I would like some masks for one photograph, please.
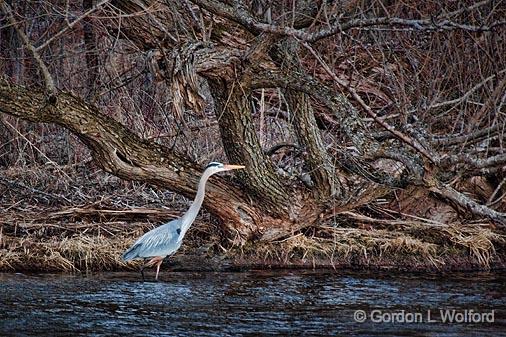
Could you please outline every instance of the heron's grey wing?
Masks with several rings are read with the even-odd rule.
[[[164,257],[173,253],[178,249],[182,242],[178,239],[181,232],[180,219],[177,219],[160,226],[146,233],[134,243],[132,247],[127,250],[123,255],[123,260],[128,261],[137,258],[141,258],[157,256],[162,256]]]

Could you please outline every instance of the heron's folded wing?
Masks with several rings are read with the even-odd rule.
[[[128,261],[140,257],[166,256],[171,254],[179,248],[178,239],[179,233],[177,223],[174,221],[158,227],[144,234],[140,239],[135,242],[133,246],[126,251],[123,255],[123,260]]]

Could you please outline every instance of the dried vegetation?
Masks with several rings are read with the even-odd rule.
[[[3,170],[0,182],[0,271],[66,271],[75,272],[82,271],[127,269],[135,267],[136,263],[128,265],[121,260],[121,252],[145,231],[162,222],[180,215],[179,211],[171,211],[185,206],[185,201],[169,193],[135,183],[128,183],[99,171],[82,167],[80,172],[74,168],[62,168],[54,175],[49,175],[45,167],[22,170]],[[67,172],[75,178],[71,181],[65,180],[62,176]],[[170,210],[162,206],[170,205]]]
[[[313,228],[280,241],[256,245],[243,251],[244,256],[255,256],[260,265],[298,265],[312,267],[323,266],[337,268],[345,267],[358,268],[416,270],[424,270],[489,269],[491,265],[497,268],[503,267],[505,236],[479,226],[463,226],[459,224],[443,226],[421,225],[407,221],[402,227],[392,228],[376,228],[372,226],[364,228],[347,228],[332,226]]]
[[[132,270],[138,268],[138,263],[125,264],[121,259],[121,253],[143,232],[164,221],[180,215],[187,205],[186,201],[169,192],[163,192],[152,186],[124,181],[99,171],[84,167],[61,168],[59,173],[48,175],[45,167],[22,170],[3,170],[0,182],[0,271],[87,272],[101,270]],[[205,269],[211,267],[198,264],[204,261],[213,261],[212,269],[296,267],[361,268],[415,270],[485,269],[501,267],[504,256],[505,235],[492,230],[488,224],[444,224],[428,219],[380,220],[353,212],[346,212],[336,217],[324,219],[318,227],[309,227],[294,235],[278,241],[254,243],[241,247],[231,246],[222,235],[220,227],[204,211],[189,233],[182,250],[170,262],[174,268]],[[75,178],[71,182],[58,177],[65,174],[71,175]]]

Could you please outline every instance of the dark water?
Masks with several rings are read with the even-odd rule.
[[[132,336],[195,336],[278,335],[417,336],[493,336],[506,335],[506,273],[455,274],[445,275],[369,274],[328,272],[279,271],[275,272],[214,273],[164,272],[160,282],[140,282],[138,275],[131,273],[111,273],[88,276],[0,274],[0,336],[30,335],[109,336],[115,335]],[[439,309],[455,312],[454,320],[467,318],[468,322],[443,322]],[[357,323],[353,316],[358,309],[366,313],[365,323]],[[430,309],[433,322],[428,322]]]

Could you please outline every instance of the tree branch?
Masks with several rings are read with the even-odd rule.
[[[303,44],[318,61],[322,65],[324,69],[333,79],[336,83],[345,88],[372,119],[402,142],[408,145],[421,154],[433,163],[436,163],[438,159],[433,153],[430,153],[419,143],[405,134],[399,131],[382,119],[377,116],[377,114],[372,111],[371,107],[366,104],[354,88],[353,88],[346,82],[336,76],[336,75],[309,44],[304,42]]]
[[[428,183],[430,191],[435,193],[440,196],[454,203],[465,210],[475,215],[485,217],[491,220],[502,227],[506,229],[506,214],[498,212],[484,205],[478,203],[464,194],[456,190],[450,186],[446,184],[439,182],[435,181],[429,182]]]
[[[233,8],[222,3],[219,4],[211,0],[191,0],[194,4],[198,5],[214,14],[221,16],[240,24],[252,33],[258,34],[261,32],[274,34],[282,36],[290,36],[306,42],[315,42],[324,38],[355,28],[359,28],[375,26],[398,26],[411,27],[417,30],[452,30],[457,29],[475,32],[485,31],[489,31],[500,25],[505,25],[506,21],[497,21],[488,26],[484,25],[476,26],[463,24],[451,21],[448,17],[455,16],[465,11],[473,10],[490,2],[490,0],[480,2],[466,8],[440,15],[434,18],[418,19],[418,20],[398,18],[384,17],[366,19],[362,18],[350,20],[344,23],[338,20],[331,24],[327,27],[311,33],[306,29],[299,29],[291,27],[264,23],[258,21],[246,10],[241,6],[240,1],[235,1],[236,6]]]
[[[430,142],[434,145],[452,146],[459,145],[463,144],[468,145],[478,142],[482,140],[486,137],[490,139],[495,136],[500,132],[504,132],[505,125],[498,124],[488,127],[466,135],[453,135],[442,137],[435,138]]]
[[[108,116],[101,113],[97,108],[70,94],[63,92],[57,94],[56,104],[47,104],[43,90],[29,89],[19,85],[11,84],[0,77],[0,112],[34,122],[56,123],[72,131],[90,149],[95,163],[106,171],[124,179],[144,181],[158,186],[165,187],[190,198],[194,196],[201,172],[201,167],[189,159],[173,152],[167,148],[155,142],[143,140],[129,130],[123,125]],[[208,210],[219,217],[229,219],[233,218],[235,213],[237,224],[246,220],[237,213],[236,207],[240,205],[243,212],[249,215],[248,221],[255,221],[257,215],[250,203],[250,197],[245,195],[238,186],[221,177],[213,176],[208,183],[207,196],[203,204]],[[252,228],[252,224],[248,223],[247,228]],[[222,200],[228,200],[227,204],[223,204]]]
[[[307,153],[307,161],[309,168],[309,173],[315,184],[317,194],[320,199],[325,199],[331,196],[341,196],[344,192],[342,187],[339,181],[336,177],[338,173],[331,160],[323,141],[316,121],[312,104],[308,94],[291,89],[287,89],[284,94],[287,100],[288,106],[292,113],[293,117],[293,123],[297,140]],[[304,70],[297,56],[298,43],[292,39],[287,39],[283,43],[273,48],[277,51],[272,53],[279,67],[286,73],[293,72],[304,74]]]
[[[489,81],[497,77],[497,76],[506,72],[506,69],[504,69],[495,74],[494,74],[488,77],[476,85],[468,91],[462,96],[458,98],[438,103],[431,104],[427,109],[431,109],[440,108],[445,106],[458,104],[466,100],[473,93],[484,85]]]
[[[230,88],[224,80],[209,79],[209,83],[214,100],[216,117],[218,121],[223,146],[229,160],[246,166],[245,170],[239,173],[243,179],[245,188],[263,202],[264,210],[272,214],[284,214],[291,206],[289,196],[285,187],[277,175],[271,161],[263,152],[253,124],[251,112],[251,104],[249,100],[249,93],[250,89],[246,83],[243,88],[241,81],[234,82]]]
[[[441,158],[441,167],[450,167],[457,164],[465,164],[467,167],[467,169],[474,170],[493,167],[496,166],[504,166],[506,163],[506,154],[501,154],[486,158],[485,159],[475,158],[473,154],[466,154],[448,155]]]
[[[6,15],[8,20],[22,40],[24,45],[30,52],[42,74],[45,82],[46,89],[50,96],[55,96],[56,92],[54,81],[48,69],[42,59],[36,48],[32,45],[29,39],[18,25],[13,15],[10,6],[4,1],[0,1],[0,7]]]

